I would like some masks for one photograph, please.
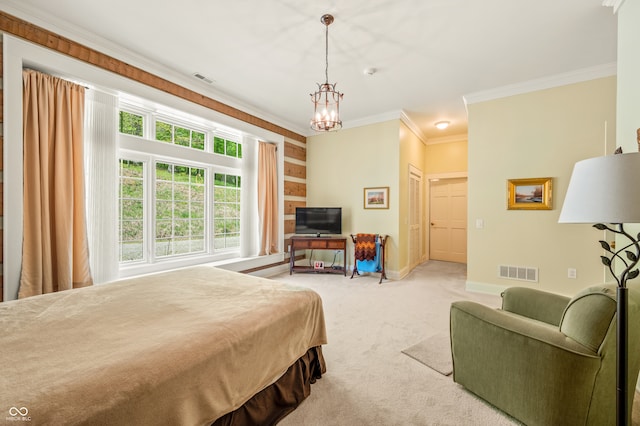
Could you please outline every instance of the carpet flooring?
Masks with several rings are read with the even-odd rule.
[[[466,265],[456,263],[429,261],[419,266],[400,281],[386,280],[378,284],[379,274],[365,275],[351,279],[342,275],[312,274],[276,275],[273,279],[310,288],[318,292],[323,300],[329,343],[322,348],[327,365],[327,373],[311,387],[311,394],[299,407],[280,422],[281,426],[402,425],[456,425],[493,426],[516,425],[520,423],[454,383],[451,376],[446,376],[406,355],[402,351],[432,336],[449,334],[449,306],[455,300],[472,300],[491,306],[500,307],[500,297],[469,292],[465,291]],[[639,405],[637,394],[634,406],[634,425],[639,425],[638,409]]]

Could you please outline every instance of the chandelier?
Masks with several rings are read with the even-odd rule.
[[[314,112],[313,117],[310,123],[311,128],[316,131],[328,131],[339,130],[342,126],[342,122],[339,115],[339,103],[343,96],[340,92],[336,91],[335,87],[337,83],[329,84],[328,79],[328,26],[335,20],[331,14],[326,14],[321,17],[321,21],[325,26],[325,83],[321,84],[317,83],[318,89],[315,93],[311,94],[311,99],[314,105]]]

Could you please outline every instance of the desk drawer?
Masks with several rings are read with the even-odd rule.
[[[345,242],[342,240],[337,240],[333,241],[329,240],[327,243],[326,247],[330,249],[343,249],[345,246]]]
[[[323,249],[329,247],[328,245],[328,241],[326,240],[307,240],[306,244],[305,245],[310,249]]]

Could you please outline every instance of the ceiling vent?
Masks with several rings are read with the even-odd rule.
[[[213,84],[214,82],[213,80],[208,78],[200,73],[197,72],[193,74],[193,76],[209,84]]]
[[[513,266],[503,265],[499,265],[499,277],[501,278],[524,281],[533,282],[538,282],[538,268],[530,267]]]

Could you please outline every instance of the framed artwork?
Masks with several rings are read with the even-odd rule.
[[[510,210],[552,210],[552,177],[546,177],[544,178],[516,179],[509,179],[507,193],[507,208]]]
[[[364,188],[364,209],[389,209],[389,187],[373,187],[371,188]]]

